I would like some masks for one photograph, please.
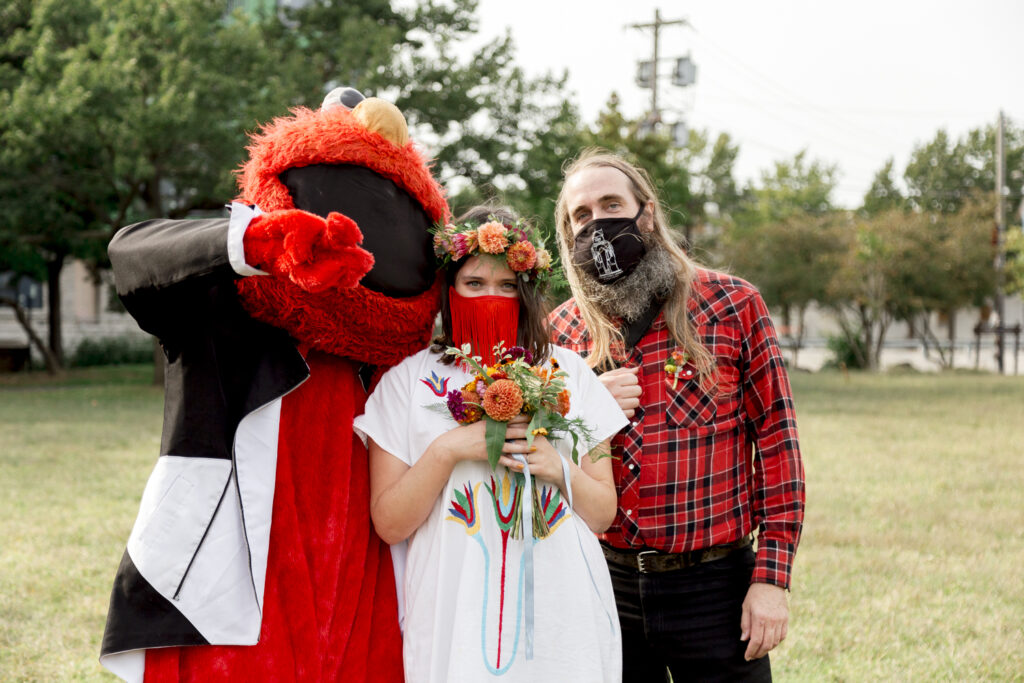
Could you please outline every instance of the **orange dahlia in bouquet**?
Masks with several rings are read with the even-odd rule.
[[[572,439],[572,461],[578,464],[580,438],[592,442],[590,430],[580,417],[569,419],[570,393],[565,381],[567,374],[552,357],[546,367],[533,365],[533,358],[529,352],[519,346],[506,350],[500,345],[494,349],[498,362],[491,366],[483,366],[479,356],[474,356],[468,344],[461,348],[450,347],[446,351],[475,374],[463,387],[447,392],[445,408],[452,418],[460,424],[470,424],[482,419],[486,421],[485,437],[490,465],[494,469],[501,455],[508,422],[521,414],[528,415],[527,443],[530,447],[536,435],[544,435],[554,439],[561,438]]]

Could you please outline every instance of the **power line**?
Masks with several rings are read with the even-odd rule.
[[[796,103],[801,110],[812,114],[817,113],[824,116],[824,120],[828,125],[846,129],[846,134],[853,130],[874,138],[878,137],[878,130],[869,130],[848,121],[833,112],[831,112],[793,92],[781,84],[740,60],[695,29],[694,34],[728,63],[738,70],[745,71],[752,82],[761,87],[766,87],[774,90],[776,95]],[[892,140],[887,141],[894,144]]]

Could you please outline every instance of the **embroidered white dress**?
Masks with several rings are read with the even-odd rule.
[[[528,531],[515,535],[512,528],[515,500],[526,492],[524,477],[499,465],[493,472],[486,461],[458,463],[427,519],[405,543],[392,546],[403,624],[405,674],[407,682],[473,682],[492,679],[530,682],[613,681],[621,680],[621,638],[610,577],[596,537],[574,513],[558,488],[546,482],[534,481],[551,533],[532,542]],[[364,415],[355,419],[355,430],[411,466],[440,434],[458,425],[447,415],[426,407],[444,404],[446,391],[461,388],[471,377],[456,366],[439,364],[440,356],[425,349],[387,372],[367,401]],[[622,428],[627,421],[613,398],[576,353],[554,346],[551,353],[568,375],[566,382],[571,393],[569,418],[580,417],[591,427],[594,443],[580,443],[581,455]],[[528,608],[524,593],[528,568],[526,544],[531,542],[534,585],[533,658],[526,660]],[[563,457],[571,457],[571,439],[553,441]]]

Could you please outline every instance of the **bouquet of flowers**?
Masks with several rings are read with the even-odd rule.
[[[552,357],[547,367],[533,365],[531,354],[521,347],[514,347],[506,351],[502,346],[496,346],[494,355],[499,361],[493,366],[481,366],[480,358],[471,355],[471,350],[466,344],[463,348],[449,347],[445,353],[454,356],[474,372],[473,378],[462,387],[447,393],[447,408],[453,419],[462,424],[470,424],[482,419],[486,421],[485,437],[489,462],[492,469],[496,467],[504,444],[508,421],[523,413],[530,416],[527,432],[527,445],[532,446],[535,436],[542,435],[560,438],[567,436],[572,439],[572,460],[578,464],[580,438],[592,442],[590,430],[580,418],[567,419],[570,406],[570,394],[565,382],[567,375]]]

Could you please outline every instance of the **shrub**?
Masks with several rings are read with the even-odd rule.
[[[837,335],[828,337],[827,346],[834,356],[825,363],[825,367],[832,368],[845,367],[849,369],[865,369],[865,363],[860,359],[867,358],[867,351],[860,336],[852,338],[845,335]]]
[[[84,339],[79,343],[70,359],[69,366],[76,367],[145,363],[153,362],[153,346],[151,338],[123,337],[108,337],[96,339]]]

